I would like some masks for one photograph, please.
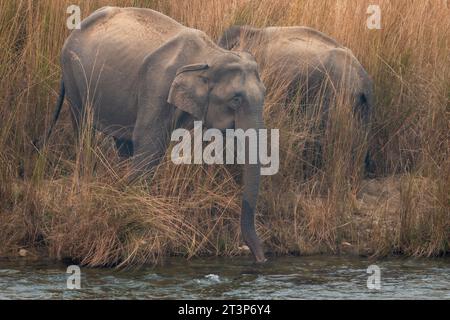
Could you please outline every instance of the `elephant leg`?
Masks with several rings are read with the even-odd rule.
[[[151,177],[154,173],[153,169],[154,170],[164,157],[167,146],[167,144],[159,139],[155,138],[155,142],[142,141],[142,138],[135,138],[132,143],[134,147],[134,150],[132,162],[133,168],[133,172],[130,177],[130,180],[133,181],[149,173]]]
[[[63,71],[63,81],[65,86],[66,98],[69,104],[70,116],[75,137],[76,143],[78,143],[82,132],[83,108],[85,104],[85,100],[82,93],[87,91],[84,87],[79,85],[84,83],[77,81],[78,76],[84,75],[83,74],[77,67],[73,65],[71,60],[63,57],[63,63],[62,67]],[[84,79],[84,76],[83,77],[80,79]]]
[[[365,173],[365,177],[369,178],[373,178],[375,176],[376,166],[375,161],[374,161],[372,156],[370,150],[367,150],[366,155],[364,161]]]
[[[71,121],[72,123],[72,127],[74,131],[74,135],[77,140],[80,138],[80,134],[82,131],[82,120],[80,108],[75,107],[77,106],[71,105],[70,112]]]
[[[133,147],[133,173],[130,180],[134,180],[140,176],[151,171],[158,165],[165,155],[165,153],[169,144],[170,136],[169,130],[172,119],[169,114],[158,114],[158,116],[145,112],[142,114],[138,114],[138,120],[133,132],[133,139],[132,143]]]
[[[79,143],[83,137],[91,136],[92,138],[95,134],[94,125],[93,123],[88,123],[88,121],[92,121],[88,117],[84,108],[79,108],[74,105],[71,109],[71,121],[75,136]],[[84,132],[88,129],[89,131]]]
[[[323,165],[323,150],[322,141],[313,140],[315,141],[307,141],[304,148],[303,153],[303,161],[304,159],[303,171],[304,179],[307,180],[309,179],[321,169]]]
[[[132,156],[133,154],[133,144],[131,140],[119,138],[114,137],[114,138],[118,152],[120,157],[124,158],[128,158]]]

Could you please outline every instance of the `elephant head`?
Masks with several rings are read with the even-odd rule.
[[[228,50],[239,48],[245,50],[251,50],[250,47],[254,44],[256,45],[264,40],[264,33],[262,29],[257,28],[249,26],[243,26],[235,25],[230,27],[223,33],[218,42],[219,46]]]
[[[167,101],[178,109],[190,114],[195,120],[202,120],[207,127],[221,130],[230,129],[262,129],[264,124],[262,116],[265,92],[265,88],[259,77],[257,62],[250,54],[243,52],[232,52],[221,50],[206,56],[204,61],[179,67],[172,82]],[[243,193],[241,223],[241,229],[244,240],[259,263],[265,261],[264,254],[255,230],[254,214],[258,195],[260,176],[260,165],[258,160],[258,164],[244,164],[243,175]],[[251,146],[246,146],[247,153]]]

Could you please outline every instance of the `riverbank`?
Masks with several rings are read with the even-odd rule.
[[[45,257],[60,260],[67,260],[90,266],[138,265],[148,263],[156,263],[164,257],[176,255],[188,258],[196,256],[240,256],[249,254],[239,235],[239,198],[235,192],[224,198],[219,197],[217,179],[210,179],[210,185],[201,190],[194,190],[189,202],[169,196],[152,195],[150,190],[145,194],[143,188],[123,186],[117,188],[92,182],[60,180],[42,183],[40,187],[15,184],[12,189],[17,200],[32,197],[35,205],[26,212],[3,214],[0,225],[3,231],[1,237],[3,257],[22,257],[35,260]],[[258,231],[269,255],[314,255],[318,254],[371,257],[376,258],[392,255],[421,256],[439,256],[448,253],[448,238],[440,238],[448,234],[445,212],[441,219],[438,212],[434,212],[433,186],[429,181],[408,176],[394,176],[387,178],[363,180],[357,193],[348,194],[347,204],[339,221],[333,219],[336,213],[330,210],[334,205],[331,198],[315,198],[300,194],[290,194],[295,200],[291,211],[278,213],[262,212],[258,215]],[[263,191],[261,206],[268,205],[264,200],[269,198]],[[200,193],[206,190],[210,193],[208,197],[200,197]],[[408,212],[403,208],[412,202]],[[20,242],[29,237],[28,243]]]
[[[264,116],[266,127],[280,129],[280,170],[277,175],[263,178],[257,211],[257,228],[267,251],[277,255],[345,254],[381,257],[396,254],[427,257],[440,256],[448,253],[450,245],[450,51],[450,10],[444,3],[430,0],[400,1],[380,1],[382,29],[367,29],[369,0],[329,1],[205,1],[201,0],[107,1],[80,1],[81,17],[85,17],[103,5],[132,5],[153,8],[188,26],[201,29],[216,41],[230,25],[277,26],[302,25],[312,27],[324,32],[352,50],[374,81],[375,104],[369,137],[362,135],[347,106],[331,106],[327,127],[321,127],[321,113],[305,114],[297,104],[280,99],[286,88],[268,74],[260,75],[267,88]],[[65,104],[55,131],[45,148],[38,153],[30,141],[43,137],[48,128],[57,97],[61,72],[59,62],[60,51],[70,31],[67,27],[67,8],[73,0],[25,0],[0,2],[0,109],[0,256],[43,255],[57,259],[69,258],[85,266],[124,266],[158,262],[163,257],[234,256],[244,254],[239,228],[240,200],[239,168],[220,166],[176,166],[167,159],[158,167],[155,175],[128,185],[129,163],[119,159],[111,138],[85,130],[80,141],[75,141],[69,117],[69,106]],[[364,156],[369,148],[374,164],[368,180],[363,173]],[[319,163],[313,152],[319,143],[322,147]]]

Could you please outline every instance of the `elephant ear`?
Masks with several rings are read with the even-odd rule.
[[[175,78],[172,83],[167,102],[190,114],[199,120],[203,120],[206,110],[208,102],[208,79],[202,75],[203,71],[210,67],[206,64],[193,64],[184,66],[178,69]]]

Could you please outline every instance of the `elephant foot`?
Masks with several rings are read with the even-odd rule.
[[[264,256],[261,258],[259,258],[255,257],[257,265],[258,264],[263,264],[268,261],[267,260]]]
[[[252,253],[255,259],[256,263],[261,264],[266,262],[267,260],[265,257],[264,253],[263,252],[262,247],[259,243],[259,245],[253,246],[253,249],[251,245],[250,248],[250,250]]]

